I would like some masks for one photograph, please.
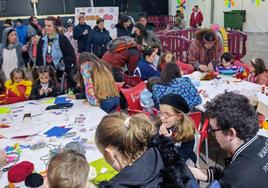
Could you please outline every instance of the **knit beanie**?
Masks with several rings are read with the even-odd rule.
[[[28,161],[22,161],[22,162],[15,165],[9,169],[8,174],[8,181],[11,183],[18,183],[24,181],[28,175],[32,173],[34,169],[34,164]]]
[[[25,186],[33,188],[36,188],[42,186],[44,181],[43,177],[39,174],[37,173],[33,173],[29,175],[28,175],[25,180]]]
[[[183,113],[187,113],[191,110],[190,109],[187,103],[183,97],[177,94],[168,94],[166,95],[162,97],[161,97],[159,102],[160,104],[164,104],[169,105],[180,111],[185,112]]]
[[[73,150],[83,155],[85,155],[86,151],[85,147],[81,142],[77,141],[72,141],[74,142],[70,142],[65,145],[64,150]]]

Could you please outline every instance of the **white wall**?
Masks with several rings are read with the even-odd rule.
[[[254,2],[253,4],[251,0],[236,0],[237,5],[233,8],[228,8],[224,5],[224,1],[222,0],[213,0],[215,1],[214,10],[214,23],[219,23],[217,24],[223,25],[224,23],[224,11],[228,11],[237,9],[241,10],[246,10],[246,23],[245,21],[243,31],[254,32],[268,32],[268,0],[263,2],[261,1],[260,7],[259,5],[258,8]],[[195,4],[199,5],[200,8],[203,13],[204,17],[203,27],[207,27],[210,25],[211,9],[211,0],[187,0],[186,3],[185,18],[188,25],[189,27],[189,22],[190,16],[192,9]],[[176,10],[177,2],[176,0],[169,0],[169,11],[170,15],[175,15]]]

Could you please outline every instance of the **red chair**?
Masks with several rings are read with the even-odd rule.
[[[124,74],[123,77],[125,83],[125,87],[128,88],[134,87],[140,83],[141,81],[142,83],[141,77],[137,76],[130,76],[126,74]]]
[[[198,141],[197,148],[196,152],[198,160],[197,164],[199,164],[199,158],[202,144],[204,141],[205,139],[205,147],[206,161],[208,164],[208,134],[207,130],[209,125],[209,120],[207,119],[206,118],[202,126],[201,125],[201,112],[193,112],[189,114],[189,115],[194,122],[195,124],[195,129],[199,134],[200,135]]]
[[[125,82],[116,82],[116,86],[119,93],[120,92],[122,87],[123,87]],[[120,104],[119,104],[116,109],[116,112],[120,112],[121,110]]]
[[[194,72],[194,67],[190,64],[184,63],[178,60],[176,63],[178,67],[179,66],[180,67],[182,72],[184,73],[182,74],[192,74],[190,73]]]
[[[142,80],[139,84],[134,87],[130,88],[121,88],[121,90],[120,90],[124,96],[127,102],[128,107],[127,110],[129,114],[140,113],[144,113],[140,103],[140,94],[146,87],[146,85]]]

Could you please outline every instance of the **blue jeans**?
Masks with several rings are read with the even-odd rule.
[[[109,113],[115,111],[116,108],[119,104],[119,97],[110,97],[104,100],[101,100],[100,103],[101,109],[105,111],[107,113]]]

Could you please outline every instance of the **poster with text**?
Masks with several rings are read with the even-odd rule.
[[[115,25],[118,23],[119,9],[118,7],[79,7],[75,8],[75,24],[76,26],[79,22],[79,17],[80,15],[84,15],[86,23],[92,27],[93,29],[96,24],[96,19],[101,18],[103,18],[105,27],[110,33],[111,37],[116,37],[116,30]]]

